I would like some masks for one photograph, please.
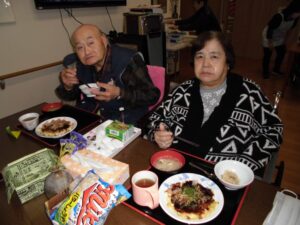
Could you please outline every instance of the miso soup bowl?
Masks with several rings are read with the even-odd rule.
[[[36,129],[34,128],[38,125],[39,119],[39,114],[34,112],[30,113],[27,113],[19,117],[19,119],[18,119],[20,123],[21,123],[24,128],[30,131],[34,129]]]
[[[159,151],[153,154],[150,160],[151,166],[155,168],[156,170],[167,173],[175,173],[182,169],[185,164],[185,157],[180,153],[176,151],[171,149],[169,149],[165,150]]]
[[[50,113],[55,112],[59,110],[63,107],[63,104],[60,102],[54,102],[52,103],[47,103],[43,104],[41,109],[43,113]]]

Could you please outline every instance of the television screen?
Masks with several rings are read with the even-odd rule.
[[[125,6],[126,4],[126,0],[33,0],[35,1],[35,5],[37,9],[50,9],[69,8],[76,8],[91,7],[110,6]]]

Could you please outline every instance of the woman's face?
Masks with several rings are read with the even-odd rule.
[[[225,52],[223,48],[217,39],[213,39],[206,42],[203,49],[199,50],[195,55],[194,60],[194,70],[196,77],[200,80],[202,85],[208,88],[213,88],[217,87],[223,83],[226,78],[228,69],[228,65],[226,62],[226,57]]]

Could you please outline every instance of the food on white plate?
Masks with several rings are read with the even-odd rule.
[[[58,136],[62,135],[70,131],[74,128],[75,124],[67,120],[63,119],[54,119],[50,121],[45,123],[44,123],[40,130],[40,133],[45,136],[51,137]]]
[[[210,213],[214,211],[218,203],[218,202],[214,200],[214,194],[211,189],[205,187],[195,181],[190,180],[183,182],[178,182],[173,184],[167,189],[168,201],[167,206],[176,211],[178,216],[185,219],[194,220],[198,220],[207,217]]]
[[[222,179],[227,182],[233,184],[238,185],[240,182],[239,178],[235,172],[227,170],[225,170],[224,174],[221,175]]]
[[[177,158],[165,156],[160,158],[154,163],[154,167],[159,170],[168,172],[171,171],[175,171],[181,168],[182,166],[182,164]]]

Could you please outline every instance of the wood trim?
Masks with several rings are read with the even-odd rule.
[[[2,75],[0,75],[0,80],[2,80],[15,77],[20,76],[25,74],[30,73],[41,70],[45,69],[59,65],[63,64],[62,63],[62,61],[58,61],[56,62],[55,62],[47,64],[40,66],[35,67],[23,70],[11,73]]]

